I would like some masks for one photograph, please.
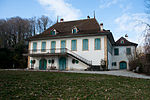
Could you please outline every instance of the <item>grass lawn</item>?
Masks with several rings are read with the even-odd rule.
[[[137,100],[141,99],[146,100],[150,100],[150,80],[132,78],[113,76],[108,75],[88,74],[71,73],[51,72],[40,72],[20,71],[2,71],[1,69],[0,74],[0,100],[3,99],[53,99],[57,99],[59,100],[61,98],[66,100],[67,99],[97,99],[115,99],[120,100],[129,99],[133,99]]]

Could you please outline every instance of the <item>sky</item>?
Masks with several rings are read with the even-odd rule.
[[[109,30],[111,31],[113,35],[115,40],[119,39],[121,37],[126,35],[124,34],[128,34],[128,39],[133,42],[137,43],[141,46],[145,38],[143,38],[145,33],[146,25],[143,23],[149,23],[150,21],[149,14],[146,13],[145,0],[0,0],[0,19],[10,18],[12,17],[19,16],[23,18],[30,18],[35,16],[39,18],[42,14],[43,15],[49,16],[52,20],[56,21],[57,20],[57,16],[59,16],[59,19],[62,18],[66,21],[84,19],[86,19],[89,15],[92,19],[94,16],[94,10],[97,21],[100,23],[103,23],[104,27],[104,29]]]

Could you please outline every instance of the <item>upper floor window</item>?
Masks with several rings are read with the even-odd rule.
[[[41,51],[44,52],[46,51],[46,42],[42,42],[42,44]]]
[[[51,32],[51,35],[56,35],[56,30],[54,28]]]
[[[33,42],[33,52],[36,52],[37,50],[37,42]]]
[[[77,33],[77,31],[78,31],[76,27],[73,27],[72,32],[73,33]]]
[[[119,48],[114,48],[114,55],[119,55]]]
[[[101,41],[100,38],[96,38],[95,41],[95,50],[100,50],[101,45]]]
[[[88,50],[88,39],[83,39],[83,50]]]
[[[131,55],[131,48],[126,48],[126,53],[127,55]]]
[[[124,40],[121,40],[120,43],[123,44],[124,44]]]
[[[76,51],[77,49],[77,40],[72,40],[71,43],[71,49],[72,51]]]
[[[51,41],[51,53],[55,53],[56,41]]]
[[[66,44],[66,40],[61,40],[61,52],[65,52]]]

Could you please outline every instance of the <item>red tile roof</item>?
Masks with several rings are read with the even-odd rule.
[[[103,31],[100,31],[100,26],[96,19],[94,18],[90,18],[88,19],[79,20],[69,21],[63,22],[59,22],[55,24],[46,30],[42,33],[40,34],[29,38],[28,40],[39,40],[50,39],[65,38],[71,37],[71,38],[75,37],[79,37],[94,36],[107,35],[113,45],[115,42],[111,32],[108,30],[104,30],[103,28]],[[74,26],[79,30],[78,33],[73,34],[72,31],[72,29]],[[51,32],[54,28],[58,33],[55,35],[51,35]]]
[[[134,43],[129,41],[123,37],[122,37],[115,42],[115,46],[137,46],[139,44]],[[123,43],[120,42],[123,41]]]

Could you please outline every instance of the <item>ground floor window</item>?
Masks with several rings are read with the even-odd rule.
[[[112,66],[117,66],[117,63],[116,62],[112,62]]]

